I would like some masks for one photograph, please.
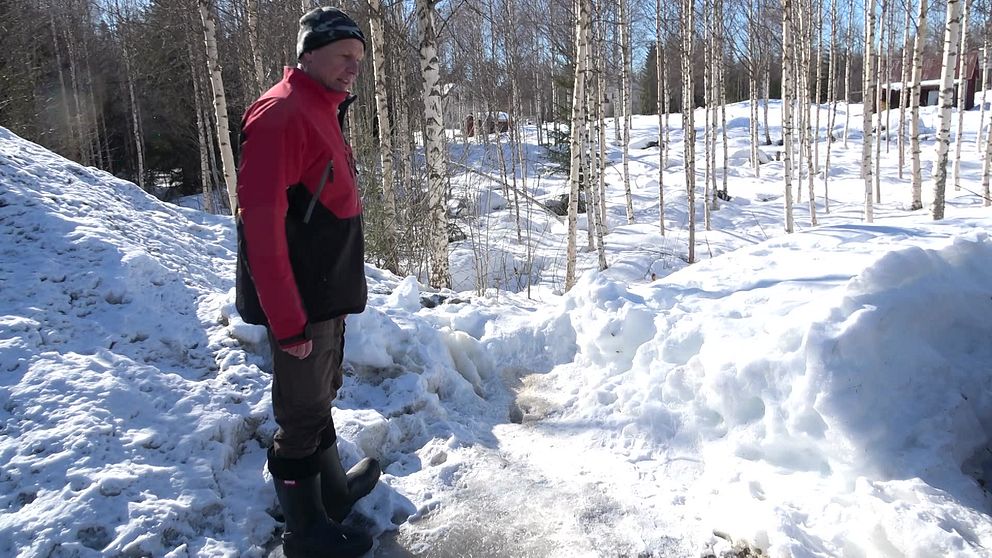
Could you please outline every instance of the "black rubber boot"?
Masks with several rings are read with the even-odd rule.
[[[280,479],[277,472],[305,472],[315,466],[316,456],[300,460],[292,460],[274,457],[270,451],[269,468],[272,473],[276,492],[285,520],[285,529],[282,537],[284,555],[288,558],[356,558],[365,554],[371,549],[373,542],[371,537],[354,529],[344,527],[328,518],[323,507],[320,492],[320,482],[317,474],[294,479]]]
[[[341,522],[348,516],[355,502],[369,493],[375,486],[379,479],[381,471],[378,461],[372,458],[364,458],[345,474],[335,443],[331,443],[320,453],[320,475],[321,493],[323,504],[328,516],[334,521]]]

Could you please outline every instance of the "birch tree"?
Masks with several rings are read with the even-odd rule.
[[[989,26],[986,22],[985,29],[985,33],[982,51],[982,71],[981,86],[982,92],[978,133],[976,135],[976,151],[981,153],[982,147],[982,140],[985,121],[986,107],[986,99],[989,82],[989,69],[990,59],[989,52],[990,48],[989,31]]]
[[[695,230],[696,226],[695,205],[695,145],[696,135],[694,125],[694,82],[692,73],[694,58],[694,5],[693,0],[681,0],[681,43],[683,134],[684,163],[687,197],[687,204],[689,235],[688,242],[688,254],[687,259],[690,264],[695,262]]]
[[[873,174],[872,159],[873,137],[873,117],[874,109],[872,105],[875,100],[875,58],[874,54],[875,32],[875,20],[876,0],[865,0],[865,56],[863,78],[863,126],[862,173],[865,185],[864,214],[865,221],[869,223],[873,222]]]
[[[248,26],[248,42],[250,50],[254,81],[255,91],[255,97],[259,96],[264,92],[266,83],[265,73],[262,58],[261,49],[259,45],[258,28],[259,17],[257,4],[258,0],[245,0],[246,4],[246,14]]]
[[[749,54],[748,61],[750,112],[749,130],[750,134],[751,160],[755,178],[760,178],[760,164],[758,142],[758,97],[759,63],[757,34],[758,30],[757,21],[757,11],[755,5],[758,0],[748,0],[748,50]],[[659,7],[661,0],[657,0]]]
[[[957,90],[958,111],[957,116],[957,132],[955,136],[955,148],[952,171],[952,181],[955,191],[960,190],[960,162],[963,139],[965,104],[967,93],[966,73],[967,69],[967,46],[969,10],[969,0],[962,0],[962,11],[960,28],[960,40],[958,61]]]
[[[827,142],[824,163],[823,175],[824,197],[824,212],[829,214],[830,210],[829,190],[830,168],[830,162],[833,144],[835,140],[834,133],[837,111],[837,90],[835,81],[837,66],[836,61],[837,53],[836,44],[838,36],[837,30],[838,22],[837,12],[838,0],[830,0],[830,28],[831,28],[828,69],[828,120],[826,140]]]
[[[846,43],[845,70],[845,101],[846,105],[845,116],[845,122],[843,136],[843,146],[846,150],[848,144],[850,117],[852,69],[852,51],[854,43],[854,0],[849,0],[848,4],[847,31],[845,45]],[[867,63],[868,54],[868,48],[866,45],[865,52],[865,63]],[[864,90],[862,97],[864,100]]]
[[[883,56],[885,40],[888,38],[886,22],[886,17],[889,11],[890,0],[881,0],[881,15],[875,28],[879,30],[878,53],[875,57],[874,77],[871,79],[875,86],[874,91],[874,108],[877,113],[876,126],[873,147],[875,151],[873,177],[874,191],[872,201],[872,206],[881,201],[880,182],[881,175],[880,170],[882,133],[884,129],[886,138],[889,136],[887,124],[883,126],[882,120],[883,100],[882,94],[883,88]],[[889,111],[887,109],[884,114],[888,115]]]
[[[928,7],[927,0],[919,0],[917,27],[914,42],[912,85],[910,100],[910,132],[912,176],[912,197],[911,210],[917,210],[922,208],[922,185],[919,106],[920,102],[923,59],[927,30],[927,17]]]
[[[901,77],[898,137],[899,162],[898,167],[899,178],[902,180],[905,166],[906,110],[909,103],[910,94],[908,85],[910,80],[911,64],[910,54],[912,50],[910,27],[912,20],[911,2],[908,2],[905,10],[904,19],[903,44],[900,78]]]
[[[221,154],[224,178],[227,189],[232,215],[237,215],[236,171],[234,161],[233,153],[230,142],[226,99],[216,41],[215,20],[208,0],[198,0],[199,11],[203,27],[206,51],[207,68],[210,76],[210,81],[213,93],[213,101],[217,130],[217,139]]]
[[[666,91],[665,86],[666,78],[663,52],[662,19],[663,15],[662,6],[662,0],[656,0],[656,55],[655,59],[658,79],[657,90],[658,136],[659,161],[658,182],[659,208],[659,231],[661,235],[665,236],[665,207],[664,184],[666,144],[665,132],[666,126],[663,118],[667,112],[665,97]]]
[[[983,203],[984,207],[989,207],[992,202],[992,192],[990,192],[990,175],[992,175],[992,124],[988,129],[988,136],[986,140],[986,149],[983,161],[982,181]]]
[[[794,91],[793,81],[794,77],[793,60],[793,0],[782,0],[782,121],[783,143],[784,189],[785,229],[787,233],[792,233],[794,229],[794,224],[792,202],[792,185],[793,127],[792,106]]]
[[[448,261],[448,226],[446,210],[447,184],[446,154],[441,101],[440,66],[437,50],[437,38],[435,23],[435,10],[436,0],[416,0],[416,7],[420,33],[420,59],[425,122],[424,131],[424,141],[427,163],[427,180],[430,220],[430,242],[429,257],[430,261],[429,284],[436,288],[450,288],[450,277]]]
[[[384,245],[384,268],[399,274],[399,259],[397,251],[398,238],[396,237],[397,225],[396,197],[394,187],[392,128],[389,116],[389,108],[386,78],[386,59],[384,25],[384,19],[380,0],[368,0],[370,12],[370,29],[371,49],[377,118],[380,159],[382,178],[383,214],[383,224],[386,241]]]
[[[627,217],[628,224],[634,224],[634,215],[629,170],[629,149],[632,105],[631,98],[631,81],[632,69],[630,28],[628,0],[618,0],[619,12],[619,24],[622,58],[621,87],[621,94],[623,110],[623,142],[622,147],[623,169],[623,175]]]
[[[583,106],[587,69],[585,65],[591,25],[588,0],[577,0],[577,8],[575,30],[575,68],[572,100],[570,140],[570,163],[567,254],[565,286],[566,291],[570,290],[576,282],[576,260],[578,204],[580,193]],[[587,203],[587,211],[590,209]]]
[[[137,170],[137,183],[142,190],[146,189],[145,183],[144,146],[139,107],[135,90],[135,77],[132,65],[133,50],[130,44],[130,28],[124,23],[131,18],[131,8],[129,0],[115,0],[113,7],[115,11],[114,18],[119,34],[123,60],[125,67],[125,77],[127,96],[131,115],[130,124],[135,147]],[[187,42],[191,53],[191,45]],[[191,68],[193,63],[191,58]],[[61,68],[59,72],[61,78]]]
[[[961,13],[961,0],[947,0],[946,20],[944,38],[940,87],[940,97],[939,128],[937,136],[937,156],[934,173],[934,195],[933,216],[934,220],[941,220],[944,216],[945,195],[947,176],[947,168],[949,152],[949,141],[954,93],[955,89],[954,74],[958,53],[958,44]]]

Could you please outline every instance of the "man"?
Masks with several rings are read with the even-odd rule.
[[[278,427],[267,463],[286,522],[282,545],[287,556],[361,556],[373,545],[370,536],[340,525],[355,501],[370,492],[378,480],[380,471],[377,461],[367,458],[346,474],[338,457],[330,404],[343,382],[341,366],[344,347],[344,315],[364,311],[367,297],[361,207],[352,152],[342,133],[346,109],[355,97],[349,95],[364,57],[365,37],[353,20],[341,10],[326,7],[312,10],[301,17],[297,43],[298,67],[285,69],[283,79],[258,99],[245,113],[242,124],[241,164],[238,175],[238,227],[237,308],[247,322],[267,325],[273,354],[272,404]]]

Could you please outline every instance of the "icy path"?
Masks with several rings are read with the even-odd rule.
[[[452,491],[443,495],[444,504],[433,507],[421,517],[413,516],[397,533],[382,536],[374,555],[387,558],[418,556],[423,558],[472,557],[500,558],[513,557],[686,556],[694,554],[693,547],[673,526],[686,523],[683,516],[671,520],[683,501],[685,486],[666,485],[665,479],[656,478],[657,462],[644,469],[603,449],[588,446],[596,439],[600,427],[557,421],[554,407],[541,383],[542,375],[536,374],[524,380],[525,386],[510,407],[510,421],[492,428],[498,447],[491,449],[479,446],[463,449],[457,459],[466,465],[440,471],[440,476],[458,475]],[[691,474],[694,463],[675,461],[670,464],[684,478],[687,472]]]

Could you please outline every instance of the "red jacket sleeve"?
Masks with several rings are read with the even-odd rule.
[[[274,98],[253,107],[245,119],[238,182],[239,215],[243,225],[248,263],[261,305],[273,334],[283,349],[304,343],[307,317],[294,277],[287,244],[285,222],[288,205],[286,191],[290,186],[301,182],[302,168],[302,155],[305,150],[305,134],[297,115],[291,113]]]

